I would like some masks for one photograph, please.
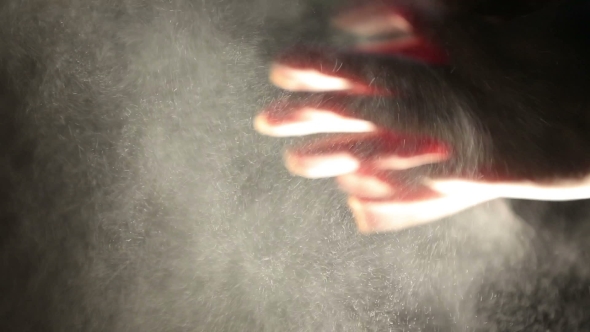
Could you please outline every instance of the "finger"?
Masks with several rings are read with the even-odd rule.
[[[348,7],[342,10],[333,18],[332,23],[337,28],[360,37],[367,37],[384,34],[411,34],[413,29],[409,21],[404,17],[403,13],[397,10],[393,6],[380,2],[372,2]]]
[[[302,136],[323,133],[363,133],[372,132],[377,130],[377,126],[371,122],[353,117],[344,110],[331,109],[325,105],[319,105],[314,107],[305,103],[293,103],[283,100],[279,100],[268,107],[255,118],[254,125],[255,129],[260,133],[271,136],[278,137]]]
[[[342,175],[337,177],[337,182],[340,189],[350,195],[362,198],[373,199],[383,199],[391,197],[398,191],[399,191],[401,186],[393,179],[389,172],[373,172],[369,171],[363,172],[362,168],[353,173]]]
[[[420,34],[428,30],[437,23],[450,16],[456,9],[452,1],[430,0],[387,0],[383,1],[366,1],[358,2],[347,8],[342,9],[333,20],[333,24],[340,29],[359,36],[373,36],[378,34],[391,33],[411,33]]]
[[[410,37],[408,38],[398,38],[381,41],[374,41],[361,43],[355,47],[355,50],[366,53],[387,55],[400,56],[406,57],[432,65],[447,65],[449,61],[447,53],[440,48],[419,38]]]
[[[415,39],[417,43],[415,47],[407,50],[400,45],[388,46],[387,49],[397,55],[404,56],[434,64],[448,64],[452,58],[453,65],[469,66],[475,56],[479,58],[486,58],[488,53],[496,50],[483,48],[482,40],[490,40],[481,34],[487,34],[494,30],[494,25],[487,23],[472,10],[479,5],[477,1],[415,0],[385,0],[383,1],[364,1],[357,5],[344,10],[333,19],[335,26],[356,36],[365,38],[388,34],[392,37],[410,37]],[[381,53],[387,51],[380,47],[374,51]],[[443,50],[452,51],[452,55],[448,55]],[[486,59],[490,65],[494,63],[492,59]],[[481,59],[477,63],[481,65]]]
[[[350,135],[341,135],[317,141],[293,148],[286,153],[285,162],[288,169],[294,174],[309,178],[319,178],[339,176],[357,171],[361,165],[371,168],[385,170],[402,170],[442,161],[448,158],[450,154],[446,145],[427,137],[397,134],[390,132],[381,131],[374,133]]]
[[[352,197],[349,200],[349,205],[355,218],[359,232],[366,234],[395,231],[399,231],[418,226],[450,216],[477,205],[495,198],[489,195],[481,195],[465,194],[453,196],[447,196],[439,195],[429,190],[425,189],[423,199],[405,199],[382,201],[374,201]]]
[[[419,181],[412,181],[400,176],[400,172],[390,171],[383,171],[361,165],[361,167],[356,172],[340,176],[336,179],[341,190],[352,196],[363,199],[376,199],[385,200],[393,198],[407,200],[416,200],[425,198],[425,188]]]
[[[332,49],[298,46],[288,50],[277,57],[271,69],[270,78],[275,85],[286,90],[295,91],[319,92],[338,91],[358,95],[375,95],[388,96],[395,95],[400,91],[407,93],[412,93],[425,82],[429,85],[435,84],[432,70],[419,63],[413,63],[406,60],[387,57],[378,57],[357,52],[341,51]],[[401,58],[405,48],[399,48]],[[396,55],[392,49],[390,55]]]
[[[447,54],[441,48],[436,46],[419,35],[415,34],[411,23],[407,20],[403,8],[394,6],[390,3],[376,2],[370,2],[344,9],[333,18],[333,25],[342,30],[350,33],[359,37],[373,37],[381,35],[387,35],[387,40],[372,40],[361,42],[354,50],[368,53],[401,56],[424,62],[433,65],[444,65],[448,63]]]
[[[368,83],[359,81],[355,82],[349,77],[340,76],[323,72],[323,68],[318,69],[306,68],[295,68],[288,65],[276,64],[272,64],[269,79],[275,85],[285,90],[294,91],[322,92],[327,91],[346,91],[355,92],[359,94],[370,94],[377,93],[370,88]],[[338,67],[338,62],[334,64]]]
[[[336,52],[327,50],[299,47],[289,50],[277,58],[271,67],[269,78],[272,83],[278,87],[289,91],[300,92],[330,92],[343,91],[354,94],[361,95],[369,95],[390,94],[390,92],[375,85],[369,77],[364,77],[358,73],[358,69],[344,63],[347,59],[340,60]],[[360,58],[355,60],[362,61]]]

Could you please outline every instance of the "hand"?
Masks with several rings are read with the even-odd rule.
[[[415,1],[391,0],[386,3],[370,4],[341,13],[333,20],[336,26],[361,38],[374,37],[387,33],[391,37],[385,41],[364,41],[347,50],[321,49],[295,47],[278,57],[272,67],[270,77],[274,84],[293,93],[265,109],[255,120],[255,127],[261,133],[275,137],[298,136],[329,133],[334,135],[290,149],[286,154],[286,166],[294,174],[309,178],[336,177],[341,188],[350,195],[349,203],[355,216],[359,230],[366,233],[399,230],[443,218],[478,204],[501,197],[540,200],[570,200],[590,198],[590,66],[587,37],[577,35],[587,24],[568,16],[577,10],[558,6],[498,24],[470,12],[445,5],[443,1]]]

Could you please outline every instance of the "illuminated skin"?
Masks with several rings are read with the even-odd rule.
[[[481,203],[502,197],[538,200],[573,200],[590,198],[590,127],[586,113],[590,105],[587,95],[590,73],[585,63],[577,64],[578,47],[556,35],[535,37],[525,30],[552,31],[545,23],[553,20],[529,18],[522,23],[516,21],[506,28],[495,25],[485,25],[485,33],[477,30],[479,22],[469,26],[470,36],[458,42],[462,30],[452,23],[463,17],[449,9],[439,16],[429,16],[403,1],[389,1],[386,6],[371,4],[343,12],[334,19],[335,26],[357,36],[368,37],[392,32],[396,35],[386,42],[360,43],[351,51],[320,50],[301,47],[290,50],[276,60],[271,69],[270,79],[279,88],[298,93],[311,93],[302,98],[295,94],[273,104],[256,116],[255,127],[260,133],[276,137],[299,136],[327,133],[335,135],[288,150],[285,165],[293,174],[313,179],[335,177],[341,189],[349,195],[349,203],[361,232],[370,233],[400,230],[441,219]],[[559,59],[537,63],[528,55],[558,49]],[[526,45],[522,56],[509,48],[501,48],[505,45]],[[446,96],[468,96],[464,102],[446,102]],[[390,117],[384,109],[368,110],[367,104],[391,108]],[[505,94],[514,94],[509,103],[499,102]],[[429,90],[441,99],[427,100]],[[488,47],[493,53],[478,49],[480,44]],[[430,110],[432,116],[413,114]],[[437,126],[438,118],[451,120]],[[505,44],[495,46],[494,41],[503,40]],[[440,129],[450,123],[458,127]],[[481,69],[480,78],[471,73]],[[453,118],[459,109],[465,113]],[[531,63],[529,68],[519,65]]]

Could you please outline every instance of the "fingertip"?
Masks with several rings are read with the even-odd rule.
[[[284,162],[286,167],[292,174],[311,179],[316,179],[334,177],[354,172],[360,167],[359,161],[347,153],[337,153],[329,155],[309,155],[301,154],[287,150],[284,155]]]
[[[298,46],[287,50],[277,57],[271,68],[269,79],[276,87],[295,92],[344,92],[357,95],[393,95],[394,92],[375,83],[373,79],[368,79],[365,72],[359,64],[362,60],[358,57],[362,54],[351,52],[344,52],[322,48],[303,46]]]
[[[260,114],[259,114],[254,118],[253,125],[254,128],[258,133],[269,136],[275,136],[271,126],[270,125],[268,121],[268,117],[266,114],[262,113]]]
[[[450,215],[461,211],[473,206],[478,203],[482,202],[481,200],[471,201],[462,197],[446,197],[438,195],[425,195],[424,197],[394,198],[387,200],[377,200],[355,197],[349,198],[349,206],[355,218],[359,231],[363,234],[369,234],[391,232],[397,232],[424,225],[444,218]]]
[[[314,68],[296,68],[292,67],[287,64],[280,64],[276,63],[271,66],[269,77],[270,82],[276,86],[289,91],[298,92],[317,92],[344,91],[353,89],[355,84],[345,78],[327,74],[320,71]]]
[[[357,172],[337,177],[337,181],[338,185],[341,190],[349,194],[356,196],[375,199],[391,197],[395,193],[395,189],[392,185],[375,175],[360,174]]]
[[[365,235],[369,235],[375,233],[372,225],[368,219],[368,217],[364,209],[362,204],[358,198],[351,196],[348,200],[348,205],[353,215],[357,228],[358,232]]]
[[[331,21],[332,25],[341,30],[360,37],[369,37],[387,34],[408,34],[412,32],[412,26],[408,20],[398,11],[392,6],[375,3],[371,3],[342,10],[339,14],[335,15]]]

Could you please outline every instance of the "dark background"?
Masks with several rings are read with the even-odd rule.
[[[312,181],[291,177],[281,166],[281,152],[288,141],[258,136],[252,129],[252,116],[279,92],[267,83],[267,68],[273,53],[297,41],[320,42],[331,38],[324,19],[332,4],[327,1],[257,0],[145,0],[70,0],[50,1],[3,1],[0,8],[0,331],[589,331],[590,321],[589,214],[586,202],[555,203],[494,201],[448,220],[395,234],[359,236],[344,201],[331,181]]]

